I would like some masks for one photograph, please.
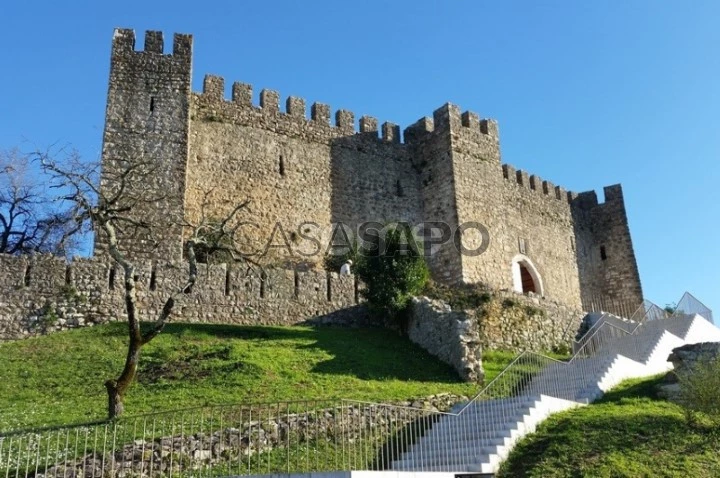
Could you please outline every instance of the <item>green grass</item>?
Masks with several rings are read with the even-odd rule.
[[[682,409],[677,405],[657,398],[655,388],[660,378],[627,381],[592,405],[555,415],[541,424],[536,432],[518,443],[501,469],[500,477],[720,477],[720,430],[707,426],[690,427],[685,421]]]
[[[477,385],[462,382],[452,369],[396,333],[379,329],[354,329],[295,327],[251,327],[201,324],[169,324],[161,335],[143,349],[139,378],[126,397],[126,413],[133,415],[149,412],[215,404],[342,398],[376,401],[408,400],[445,392],[471,396],[479,390]],[[118,375],[124,361],[126,324],[116,323],[90,328],[79,329],[21,341],[0,344],[0,431],[92,421],[104,418],[106,403],[104,381]],[[513,353],[488,354],[486,381],[491,380],[513,357]]]

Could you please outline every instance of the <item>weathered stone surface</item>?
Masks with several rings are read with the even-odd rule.
[[[519,352],[524,350],[539,351],[548,351],[566,348],[570,351],[572,342],[585,314],[581,309],[568,306],[562,303],[532,295],[523,295],[511,292],[493,292],[491,300],[480,309],[467,312],[478,321],[482,347],[494,350],[507,350]]]
[[[284,412],[292,404],[281,404],[268,408],[246,408],[215,410],[217,414],[228,413],[222,428],[215,422],[202,432],[194,430],[188,417],[187,429],[180,430],[177,418],[169,418],[177,431],[175,435],[158,434],[157,438],[138,439],[126,444],[118,443],[117,451],[105,453],[90,453],[76,460],[70,459],[40,469],[34,476],[40,478],[83,477],[111,475],[123,478],[137,476],[155,477],[166,476],[170,471],[180,474],[229,463],[235,470],[240,462],[244,471],[256,466],[265,471],[264,454],[280,448],[308,446],[322,450],[325,442],[329,447],[340,436],[349,443],[359,442],[382,433],[392,436],[404,427],[423,417],[428,424],[437,411],[449,411],[454,404],[467,401],[467,397],[448,394],[440,394],[424,398],[383,405],[375,405],[344,401],[342,405],[319,407],[308,403],[308,410],[298,413]],[[165,417],[157,416],[155,425],[158,430],[171,430],[171,424],[162,422]]]
[[[668,356],[668,361],[673,364],[673,370],[666,375],[663,381],[658,387],[658,394],[662,397],[672,401],[680,401],[680,384],[678,380],[678,376],[689,372],[698,364],[715,360],[720,356],[720,343],[716,342],[706,342],[702,343],[689,344],[673,349],[672,353]]]
[[[198,281],[192,292],[181,297],[175,305],[171,321],[253,325],[257,324],[286,325],[299,324],[311,319],[311,323],[340,325],[373,326],[356,295],[356,279],[355,275],[343,276],[318,270],[298,271],[283,269],[266,269],[264,275],[228,268],[225,264],[200,266]],[[18,339],[76,327],[89,326],[125,318],[122,284],[122,272],[112,264],[99,259],[77,259],[70,263],[48,256],[21,257],[0,255],[0,289],[4,292],[0,304],[0,340]],[[135,269],[138,276],[137,296],[141,320],[155,320],[168,296],[184,283],[186,272],[184,264],[173,265],[141,264]]]
[[[465,381],[482,382],[484,375],[482,364],[482,351],[477,323],[462,313],[453,312],[447,304],[424,297],[412,299],[412,315],[408,325],[408,338],[444,362],[452,366]]]
[[[673,364],[673,370],[667,376],[668,381],[673,382],[677,382],[677,374],[685,373],[693,368],[698,363],[711,361],[716,359],[720,354],[720,343],[716,342],[705,342],[703,343],[689,344],[673,349],[672,353],[668,356],[668,361]]]
[[[575,308],[597,297],[640,304],[642,294],[620,186],[605,187],[605,203],[599,204],[595,192],[572,194],[539,177],[501,163],[498,124],[448,103],[408,128],[401,139],[399,127],[386,121],[379,137],[377,119],[362,115],[358,132],[354,121],[359,115],[340,109],[334,114],[328,105],[314,102],[308,119],[303,98],[289,97],[282,112],[278,92],[262,89],[258,107],[252,104],[252,86],[235,82],[231,99],[225,99],[225,79],[207,75],[201,93],[191,92],[191,36],[178,35],[173,55],[162,55],[162,35],[154,31],[147,34],[145,51],[134,51],[134,32],[118,29],[114,36],[103,153],[103,189],[112,191],[119,161],[143,159],[155,167],[152,180],[141,185],[144,195],[164,194],[163,200],[146,203],[137,213],[164,228],[164,246],[150,253],[145,242],[125,246],[133,255],[162,262],[179,261],[182,239],[179,229],[166,226],[169,220],[198,219],[203,201],[209,199],[211,208],[204,213],[220,217],[242,199],[252,200],[247,219],[255,224],[241,229],[241,240],[248,250],[260,253],[266,262],[289,267],[311,268],[321,262],[332,235],[331,225],[341,222],[353,229],[366,222],[406,221],[413,223],[443,221],[455,235],[428,258],[434,279],[447,283],[483,283],[496,290],[513,288],[512,264],[519,258],[533,264],[539,277],[535,289],[545,297]],[[461,225],[481,223],[490,233],[486,251],[478,255],[459,253],[457,242],[470,250],[481,245],[476,228],[458,229]],[[97,239],[100,252],[103,247],[101,234]]]
[[[528,297],[511,293],[495,292],[484,306],[478,309],[454,310],[444,302],[423,297],[412,299],[412,314],[408,329],[408,335],[410,339],[455,369],[463,379],[470,381],[482,381],[484,374],[482,367],[482,349],[518,351],[547,351],[559,348],[569,348],[583,316],[583,311],[536,297]]]
[[[605,203],[599,204],[595,193],[572,194],[538,177],[501,164],[498,124],[449,103],[405,129],[402,139],[397,126],[386,121],[379,137],[377,119],[363,115],[356,133],[354,113],[342,109],[333,115],[329,106],[314,102],[309,119],[305,113],[305,99],[294,97],[284,102],[286,111],[280,111],[280,96],[272,90],[263,90],[259,107],[252,103],[252,86],[235,82],[230,100],[225,98],[225,79],[208,75],[200,92],[191,92],[192,37],[175,34],[172,54],[164,54],[162,33],[147,32],[144,51],[135,51],[135,33],[117,29],[113,38],[108,100],[104,134],[101,189],[108,194],[116,190],[123,162],[140,162],[146,173],[127,190],[146,199],[133,209],[163,239],[156,248],[150,235],[122,243],[123,249],[139,264],[141,310],[151,319],[160,309],[168,291],[182,282],[185,267],[181,259],[182,235],[177,224],[199,218],[202,200],[210,200],[206,215],[219,217],[240,200],[251,200],[246,219],[255,225],[240,228],[240,242],[274,271],[265,279],[220,265],[206,268],[195,290],[178,304],[175,320],[251,324],[298,323],[359,305],[356,280],[325,274],[320,265],[333,236],[332,224],[343,223],[353,230],[364,222],[444,222],[450,235],[427,259],[435,280],[446,283],[483,283],[495,291],[513,288],[513,262],[522,259],[535,266],[538,291],[549,304],[557,304],[558,313],[524,322],[508,312],[486,322],[479,332],[484,343],[519,349],[534,330],[553,331],[546,343],[557,342],[566,311],[575,311],[595,297],[639,303],[642,295],[620,186],[605,187]],[[38,258],[0,258],[0,290],[4,292],[0,336],[10,338],[122,317],[121,277],[105,256],[104,234],[96,234],[96,261],[66,263]],[[482,255],[460,254],[457,244],[471,250],[484,241],[473,227],[461,229],[476,222],[488,230],[489,240]],[[86,301],[81,304],[66,303],[59,293],[69,285]]]

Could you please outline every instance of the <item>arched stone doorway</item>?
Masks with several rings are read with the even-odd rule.
[[[536,268],[530,259],[523,255],[517,255],[512,262],[513,290],[516,292],[525,294],[531,292],[540,295],[544,295],[544,290],[541,278]]]

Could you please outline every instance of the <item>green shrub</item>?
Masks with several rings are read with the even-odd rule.
[[[355,271],[367,287],[361,293],[367,300],[370,307],[380,314],[385,314],[398,319],[407,307],[411,296],[420,294],[430,278],[429,270],[422,254],[422,248],[412,234],[411,230],[407,226],[399,225],[385,227],[381,242],[379,238],[372,249],[364,248],[359,250]]]
[[[680,386],[679,402],[683,406],[688,423],[696,424],[701,416],[705,416],[712,421],[714,425],[720,426],[720,356],[711,359],[699,360],[692,368],[676,372]]]
[[[324,257],[323,264],[326,271],[338,273],[341,267],[347,260],[351,260],[355,266],[359,263],[360,257],[358,250],[357,243],[353,242],[351,245],[346,247],[343,253],[335,254],[329,254]]]
[[[54,305],[50,302],[46,301],[42,308],[40,309],[38,317],[38,323],[43,329],[54,326],[58,322],[59,318],[57,311]]]

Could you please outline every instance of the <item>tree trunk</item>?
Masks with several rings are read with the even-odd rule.
[[[136,376],[140,353],[140,350],[142,346],[137,334],[131,332],[127,355],[124,369],[117,380],[109,380],[104,383],[108,393],[108,419],[112,420],[120,416],[124,410],[123,400],[126,392],[130,387]]]
[[[108,394],[108,419],[112,420],[120,416],[123,412],[124,408],[123,401],[123,397],[119,391],[115,380],[109,380],[104,383]]]

